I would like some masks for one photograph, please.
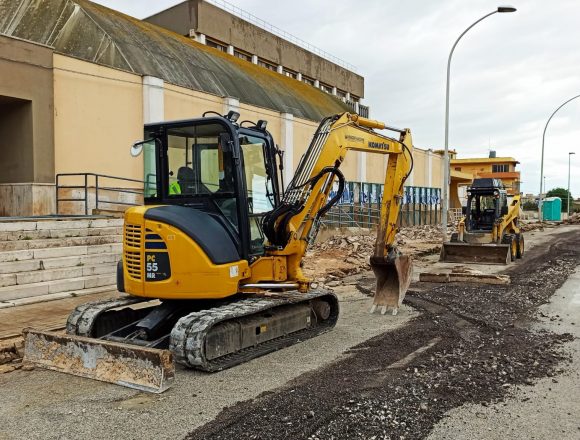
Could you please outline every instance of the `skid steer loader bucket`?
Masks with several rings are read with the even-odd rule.
[[[48,369],[116,384],[148,392],[160,393],[166,390],[173,382],[175,369],[171,351],[142,347],[102,340],[30,329],[25,329],[23,333],[25,338],[24,362]]]
[[[461,263],[496,264],[509,264],[511,257],[509,244],[481,244],[457,242],[448,242],[443,244],[440,256],[440,261],[446,262]]]
[[[400,255],[395,257],[371,257],[371,266],[377,280],[376,289],[371,314],[378,308],[376,307],[381,307],[381,314],[385,314],[388,308],[392,308],[392,314],[396,315],[411,282],[412,274],[412,259],[408,256]]]

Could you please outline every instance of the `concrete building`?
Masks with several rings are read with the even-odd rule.
[[[319,121],[326,116],[352,110],[340,97],[293,78],[213,48],[192,39],[84,0],[0,0],[0,175],[0,216],[18,216],[90,212],[98,201],[132,203],[144,179],[142,159],[131,158],[128,146],[143,137],[143,123],[198,117],[207,110],[223,114],[232,109],[240,112],[243,119],[268,121],[268,128],[285,153],[285,182],[289,178],[310,141]],[[342,168],[348,181],[382,183],[387,160],[354,153],[347,158]],[[415,149],[415,168],[406,185],[441,188],[442,157],[430,151]],[[351,90],[362,98],[362,84],[353,76]],[[127,189],[127,192],[109,191],[105,188]],[[346,90],[349,83],[335,83]],[[103,176],[112,176],[135,181],[112,179]],[[97,195],[97,178],[102,188]]]
[[[496,157],[495,152],[492,151],[488,158],[465,158],[459,159],[455,157],[451,159],[451,169],[463,173],[471,174],[475,178],[495,178],[501,180],[509,194],[516,194],[520,192],[520,171],[516,171],[516,167],[519,162],[515,159],[511,157]]]
[[[222,52],[310,85],[338,97],[349,104],[352,109],[363,116],[368,117],[368,108],[359,103],[364,96],[364,78],[354,72],[353,66],[250,14],[223,0],[187,0],[144,20],[155,24],[192,39]]]

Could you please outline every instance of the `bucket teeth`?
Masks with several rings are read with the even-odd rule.
[[[402,303],[412,278],[412,261],[409,256],[399,255],[393,253],[390,257],[380,258],[375,257],[371,258],[371,266],[377,280],[375,293],[372,307],[370,312],[374,313],[379,306],[382,315],[386,314],[388,308],[392,308],[392,314],[396,315]]]

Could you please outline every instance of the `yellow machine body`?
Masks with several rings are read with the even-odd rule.
[[[239,281],[249,276],[250,271],[246,260],[220,265],[214,264],[196,242],[180,230],[165,223],[144,219],[145,212],[155,206],[141,206],[128,209],[125,214],[123,253],[123,265],[125,289],[127,293],[136,296],[160,299],[217,299],[230,296],[238,292]],[[169,269],[168,278],[163,280],[147,280],[147,265],[160,264],[161,254],[166,254],[169,261]],[[146,249],[147,232],[160,236],[167,249],[156,249],[152,252]],[[156,243],[161,240],[151,240]]]

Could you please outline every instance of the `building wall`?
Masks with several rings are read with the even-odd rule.
[[[348,70],[283,39],[224,10],[201,0],[192,0],[184,2],[150,17],[145,20],[183,35],[189,35],[191,30],[236,48],[251,55],[256,55],[276,65],[281,65],[289,69],[343,90],[359,97],[364,97],[364,78]]]
[[[53,91],[52,50],[47,47],[7,37],[0,36],[0,111],[0,152],[2,159],[0,163],[0,183],[43,183],[52,182],[54,178],[53,129]]]
[[[143,138],[143,125],[142,84],[140,76],[55,54],[54,59],[55,72],[54,77],[55,107],[55,145],[56,173],[67,173],[90,172],[137,179],[141,179],[143,172],[142,160],[136,160],[130,156],[129,149],[133,141]]]

